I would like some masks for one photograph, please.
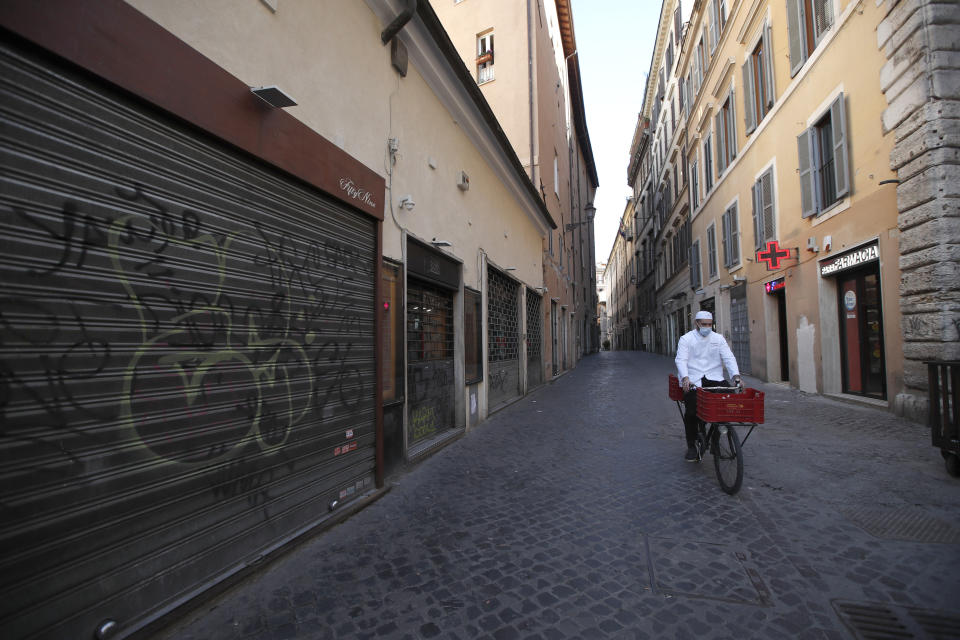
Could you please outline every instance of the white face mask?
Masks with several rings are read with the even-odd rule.
[[[711,327],[698,327],[698,331],[701,336],[705,337],[709,335],[712,329]]]

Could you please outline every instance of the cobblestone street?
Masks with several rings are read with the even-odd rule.
[[[606,352],[585,358],[575,370],[503,410],[424,462],[388,479],[392,491],[345,522],[311,539],[221,596],[194,610],[159,636],[168,639],[287,638],[541,638],[858,638],[865,623],[910,634],[896,637],[960,637],[960,480],[949,477],[925,427],[883,412],[745,378],[745,383],[766,392],[766,423],[754,431],[744,447],[744,488],[732,498],[719,490],[710,456],[701,464],[685,463],[682,426],[675,404],[666,397],[672,359],[639,352]]]

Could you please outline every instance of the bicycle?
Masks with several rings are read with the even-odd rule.
[[[764,394],[754,389],[735,386],[697,388],[697,415],[699,419],[698,432],[695,449],[700,462],[708,448],[713,456],[716,475],[722,491],[732,495],[736,494],[742,486],[743,474],[743,463],[742,448],[757,425],[763,423]],[[676,401],[682,420],[685,416],[682,389],[676,376],[671,374],[668,378],[668,393],[670,398]],[[737,431],[737,427],[750,428],[741,443]]]

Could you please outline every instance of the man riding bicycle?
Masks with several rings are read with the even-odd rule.
[[[704,387],[727,386],[723,376],[723,368],[725,367],[737,386],[742,386],[736,359],[723,336],[712,331],[713,317],[710,312],[701,310],[695,316],[695,328],[679,338],[675,363],[684,393],[685,410],[684,415],[687,449],[685,460],[691,462],[698,462],[699,456],[695,446],[700,422],[697,413],[696,388]]]

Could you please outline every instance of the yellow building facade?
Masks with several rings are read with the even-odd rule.
[[[784,383],[805,392],[831,394],[887,408],[903,387],[903,334],[901,330],[897,187],[890,161],[895,135],[881,125],[887,102],[877,80],[888,59],[877,46],[877,29],[889,9],[881,3],[826,1],[706,0],[664,3],[641,123],[647,127],[652,178],[643,190],[645,176],[636,176],[637,156],[630,161],[635,197],[654,202],[652,214],[638,217],[638,227],[651,229],[659,262],[673,265],[658,278],[658,285],[676,277],[678,263],[686,264],[683,291],[658,292],[651,311],[658,313],[669,302],[685,315],[678,325],[688,328],[697,309],[713,311],[743,370],[764,380]],[[689,254],[677,260],[675,244],[658,227],[684,228],[690,228]],[[678,336],[665,317],[657,330],[665,354]],[[663,224],[644,225],[649,217],[657,218],[660,206]],[[666,189],[666,207],[656,199]]]

